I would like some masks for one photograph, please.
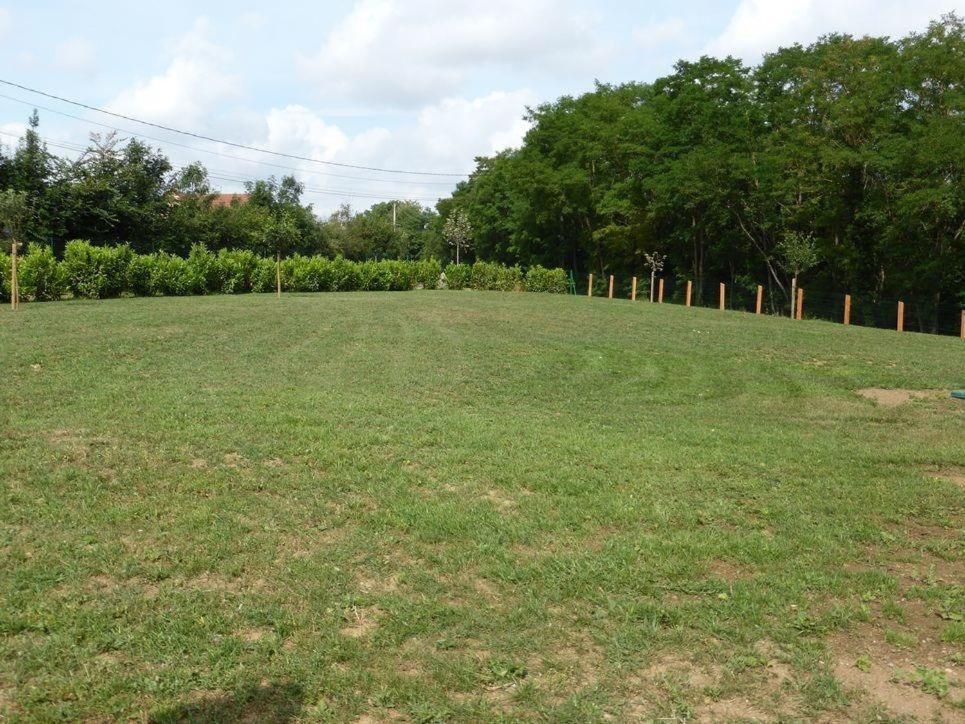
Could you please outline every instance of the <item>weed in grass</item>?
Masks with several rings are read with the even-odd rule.
[[[942,642],[957,644],[965,644],[965,622],[959,621],[952,621],[945,626],[941,635]]]
[[[910,671],[898,669],[895,673],[895,681],[908,684],[918,688],[941,699],[948,695],[949,684],[946,672],[938,669],[919,666]]]
[[[905,614],[903,609],[897,602],[892,599],[882,602],[882,615],[891,620],[900,621],[905,621]]]
[[[889,628],[885,630],[885,641],[892,646],[899,648],[911,649],[918,645],[918,639],[914,634]]]

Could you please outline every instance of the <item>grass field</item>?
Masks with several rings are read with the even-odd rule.
[[[946,390],[965,386],[965,343],[957,339],[585,297],[463,292],[413,292],[147,299],[33,304],[0,315],[3,397],[0,430],[0,719],[282,720],[554,720],[848,718],[963,719],[965,402],[950,399]],[[878,401],[855,392],[868,387],[932,393],[878,393]]]

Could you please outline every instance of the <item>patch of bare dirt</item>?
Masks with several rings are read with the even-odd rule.
[[[773,721],[772,717],[763,712],[743,696],[711,702],[700,707],[696,713],[696,722],[760,721]]]
[[[482,497],[492,503],[497,508],[501,510],[509,510],[516,506],[516,501],[502,491],[491,489],[486,492]]]
[[[48,435],[48,442],[63,453],[67,461],[81,463],[86,460],[91,450],[96,447],[111,445],[110,438],[93,436],[85,429],[72,430],[58,429]]]
[[[272,629],[261,627],[243,628],[234,634],[243,641],[247,643],[256,643],[272,633]]]
[[[262,464],[266,467],[275,469],[279,468],[283,468],[287,466],[285,462],[279,458],[273,458],[264,460]]]
[[[267,587],[267,583],[262,579],[249,580],[240,578],[230,578],[221,574],[212,572],[206,572],[188,579],[172,579],[172,582],[176,587],[214,592],[239,593],[251,590],[261,590]]]
[[[737,581],[751,578],[754,574],[745,567],[735,563],[720,559],[712,561],[709,567],[709,572],[714,576],[729,583]]]
[[[352,607],[344,616],[346,623],[340,630],[343,635],[352,638],[358,639],[366,637],[374,631],[378,626],[378,620],[379,610],[374,607]]]
[[[95,574],[78,586],[73,584],[64,584],[54,589],[53,594],[59,597],[65,597],[77,592],[90,596],[109,596],[134,590],[146,599],[155,599],[160,591],[157,584],[142,578],[118,579],[105,574]]]
[[[357,578],[357,586],[361,592],[375,594],[391,593],[397,591],[399,587],[400,578],[398,574],[394,573],[386,576],[378,576],[361,574]]]
[[[342,534],[344,529],[332,527],[333,528],[317,528],[289,534],[283,535],[279,542],[279,547],[283,557],[287,556],[292,558],[301,559],[307,558],[335,544]]]
[[[942,399],[948,396],[948,392],[944,390],[920,390],[876,388],[864,388],[856,391],[861,396],[871,400],[881,407],[890,408],[897,407],[913,399]]]
[[[933,471],[929,471],[928,475],[935,479],[948,481],[957,485],[961,488],[965,489],[965,468],[956,466],[952,466]]]
[[[209,466],[206,460],[199,458],[195,458],[191,460],[190,467],[193,469],[205,469]]]
[[[248,465],[248,460],[238,453],[229,453],[224,456],[223,461],[226,468],[233,469],[239,469]]]
[[[957,661],[955,645],[942,643],[940,636],[945,623],[924,601],[902,599],[898,602],[905,616],[901,622],[886,621],[866,624],[857,629],[831,638],[830,645],[834,655],[833,672],[846,688],[857,692],[866,706],[880,705],[899,717],[941,721],[961,721],[960,715],[951,702],[961,698],[965,671]],[[949,684],[949,695],[944,699],[913,686],[902,673],[916,671],[918,667],[943,672]],[[888,640],[888,631],[905,633],[904,638]]]

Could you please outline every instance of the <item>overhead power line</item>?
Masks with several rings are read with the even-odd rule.
[[[337,189],[327,189],[305,186],[303,190],[305,194],[316,195],[336,196],[346,199],[386,200],[388,196],[368,191]],[[241,184],[258,180],[258,178],[249,174],[241,174],[237,172],[207,169],[208,177],[213,180]],[[87,151],[88,147],[65,141],[54,141],[39,135],[39,137],[46,145],[65,150],[81,153]],[[402,195],[399,200],[406,200],[432,202],[438,201],[438,197]],[[176,164],[171,164],[172,170],[179,171],[187,170],[187,166]],[[18,134],[0,131],[0,135],[12,138],[19,138]],[[237,178],[240,174],[244,178]]]
[[[19,84],[8,80],[0,79],[0,83],[42,96],[99,113],[182,135],[246,150],[318,164],[377,172],[421,176],[464,177],[468,174],[462,173],[383,168],[323,160],[238,143],[172,127],[140,119],[111,111]]]
[[[96,121],[1,93],[0,98],[38,109],[87,124],[157,143],[206,154],[301,174],[312,174],[327,177],[378,183],[403,184],[407,185],[452,187],[453,181],[439,181],[391,179],[340,174],[312,169],[308,169],[274,163],[185,144]]]

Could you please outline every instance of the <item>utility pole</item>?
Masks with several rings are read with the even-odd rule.
[[[397,220],[396,209],[396,203],[397,202],[393,201],[392,208],[392,221],[393,229],[397,228],[396,227]]]

